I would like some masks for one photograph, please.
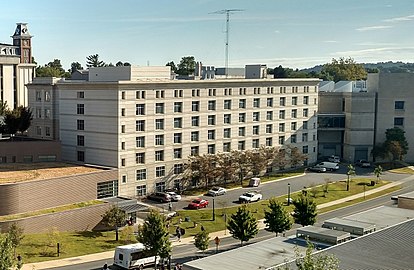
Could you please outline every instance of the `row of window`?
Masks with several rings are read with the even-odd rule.
[[[43,110],[44,114],[43,115],[45,119],[50,119],[51,117],[51,110],[50,108],[46,108]],[[42,117],[42,108],[37,107],[36,110],[36,117],[37,119],[41,119]]]
[[[51,101],[51,96],[49,91],[45,91],[44,94],[44,101],[49,102]],[[42,101],[42,91],[36,91],[36,98],[35,96],[36,100],[37,101]]]
[[[36,126],[35,129],[35,134],[38,136],[43,136],[50,137],[51,135],[51,127],[49,126],[44,126],[44,135],[43,133],[43,129],[42,129],[43,127],[41,126]]]

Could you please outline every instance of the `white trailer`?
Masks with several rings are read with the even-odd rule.
[[[146,250],[144,245],[141,243],[136,243],[134,244],[120,246],[116,247],[114,257],[114,262],[113,264],[115,267],[119,267],[123,269],[142,269],[147,266],[151,265],[155,265],[156,261],[159,262],[160,258],[159,256],[156,257]]]

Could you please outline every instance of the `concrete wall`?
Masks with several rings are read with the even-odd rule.
[[[411,198],[398,197],[398,207],[401,208],[414,210],[414,198],[411,197]]]
[[[56,157],[55,161],[61,161],[61,146],[59,141],[42,141],[38,140],[26,141],[20,141],[0,140],[0,157],[6,157],[8,163],[13,162],[13,158],[15,158],[17,163],[24,162],[24,158],[31,156],[32,158],[32,162],[39,162],[46,161],[41,159],[42,156],[54,156]]]

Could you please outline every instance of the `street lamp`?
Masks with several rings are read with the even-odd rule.
[[[288,197],[287,204],[289,207],[290,203],[290,183],[288,183]]]
[[[212,202],[212,210],[213,208],[212,215],[212,220],[215,221],[215,200],[213,197]]]

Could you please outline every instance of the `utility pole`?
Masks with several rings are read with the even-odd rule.
[[[225,77],[228,78],[228,74],[229,58],[229,49],[228,51],[229,43],[229,31],[230,13],[245,11],[241,9],[223,9],[225,10],[221,10],[210,13],[213,14],[226,14],[226,32],[225,53]]]

